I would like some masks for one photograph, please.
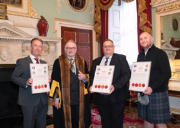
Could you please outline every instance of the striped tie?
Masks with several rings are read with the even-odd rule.
[[[106,57],[106,59],[104,65],[106,66],[108,62],[109,57]]]
[[[70,61],[70,67],[72,72],[75,73],[74,63],[73,59],[68,60]]]

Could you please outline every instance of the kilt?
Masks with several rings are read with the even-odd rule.
[[[139,117],[151,123],[158,124],[162,123],[166,123],[170,121],[170,111],[169,102],[168,91],[164,92],[154,92],[149,96],[149,100],[150,100],[148,105],[143,105],[139,103],[138,106],[138,117]]]

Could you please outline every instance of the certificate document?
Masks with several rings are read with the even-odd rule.
[[[32,88],[31,86],[32,90],[32,94],[38,93],[42,93],[50,91],[50,89],[48,81],[48,65],[46,64],[30,64],[30,70],[31,78],[33,79]]]
[[[96,66],[96,69],[94,78],[92,88],[92,92],[105,93],[110,93],[110,86],[112,85],[112,81],[114,72],[114,66]]]
[[[151,62],[134,62],[132,66],[131,72],[131,76],[130,81],[129,90],[140,92],[144,92],[144,90],[148,87],[149,83],[150,72],[151,66]]]

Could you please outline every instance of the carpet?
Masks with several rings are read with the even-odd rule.
[[[123,124],[123,128],[143,128],[143,120],[139,118],[138,117],[138,112],[137,108],[131,107],[132,108],[128,107],[127,107],[125,108],[124,117]],[[94,105],[91,109],[91,116],[93,127],[94,128],[101,128],[101,118],[96,107]],[[179,124],[174,124],[170,122],[171,123],[167,123],[167,128],[180,128],[180,122],[177,123]]]
[[[130,107],[126,106],[124,114],[123,127],[124,128],[144,128],[143,125],[143,120],[139,118],[138,117],[138,111],[136,107]],[[91,109],[91,118],[93,126],[93,128],[102,128],[101,125],[101,118],[97,109],[96,106],[92,106]],[[171,122],[167,123],[167,128],[180,128],[180,122],[179,120],[178,124],[174,124]],[[45,128],[53,128],[53,125],[49,125]]]

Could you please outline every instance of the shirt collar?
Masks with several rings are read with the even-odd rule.
[[[152,49],[155,47],[153,43],[152,46],[148,49],[147,53]],[[145,53],[145,50],[142,48],[141,52]]]
[[[103,55],[103,59],[106,59],[108,57],[104,56]],[[109,59],[113,58],[111,57],[113,56],[109,56]]]
[[[37,58],[31,54],[30,55],[31,60],[32,59]],[[38,59],[40,59],[39,56]]]
[[[67,57],[69,60],[72,59],[74,60],[75,59],[75,55],[74,57],[71,57],[67,56]]]

